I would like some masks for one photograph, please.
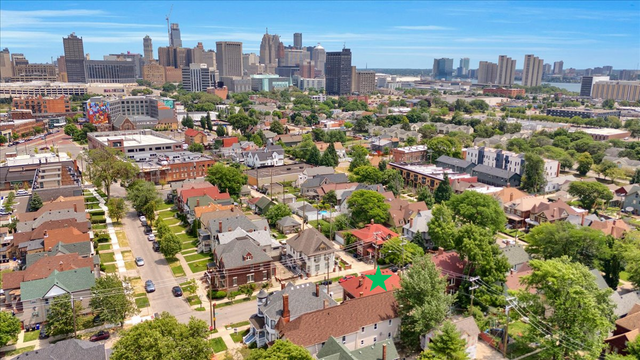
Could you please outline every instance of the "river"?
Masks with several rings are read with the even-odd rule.
[[[579,83],[560,83],[546,82],[542,82],[542,84],[548,84],[552,86],[553,86],[573,92],[579,93],[580,91],[581,84]],[[519,80],[516,81],[515,80],[513,84],[522,85],[522,82]],[[470,81],[474,84],[477,83],[477,79],[473,79]]]

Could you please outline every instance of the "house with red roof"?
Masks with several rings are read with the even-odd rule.
[[[184,134],[185,136],[185,142],[188,146],[194,143],[203,144],[207,143],[207,137],[202,131],[198,131],[193,129],[187,129]]]
[[[456,251],[444,251],[441,247],[436,253],[431,255],[431,260],[441,272],[443,277],[447,278],[447,291],[451,294],[455,293],[461,284],[464,273],[464,269],[467,262],[462,260]]]
[[[377,270],[370,270],[368,271],[362,272],[360,276],[353,277],[339,284],[343,289],[343,299],[345,300],[358,298],[378,294],[385,292],[384,288],[378,287],[372,290],[372,280],[365,275],[375,275]],[[392,291],[401,288],[400,283],[400,277],[395,273],[388,269],[381,270],[382,275],[392,275],[385,280],[386,291]]]
[[[207,196],[212,199],[213,202],[224,205],[228,205],[233,203],[232,200],[227,192],[220,192],[217,186],[209,184],[209,186],[188,188],[184,188],[179,191],[178,196],[175,202],[179,210],[183,212],[189,211],[187,204],[189,198],[199,196]]]
[[[371,224],[367,224],[363,229],[356,229],[351,231],[350,234],[355,237],[356,241],[357,253],[360,257],[366,257],[370,259],[378,259],[380,256],[380,251],[384,243],[388,240],[399,235],[388,228],[380,224],[376,224],[372,222]],[[340,235],[344,237],[346,235],[342,234]]]

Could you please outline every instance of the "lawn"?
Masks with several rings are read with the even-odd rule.
[[[192,255],[198,252],[197,251],[195,248],[189,248],[180,252],[182,253],[180,254],[185,255]]]
[[[98,251],[111,250],[112,245],[109,243],[103,243],[98,246]]]
[[[190,263],[188,265],[192,272],[195,273],[201,272],[206,270],[207,268],[207,264],[211,261],[208,259],[204,260]]]
[[[135,302],[138,309],[149,307],[149,301],[145,294],[145,296],[143,297],[141,297],[135,298]]]
[[[124,261],[133,261],[133,259],[134,259],[131,251],[130,250],[126,250],[121,252]]]
[[[186,298],[190,306],[199,305],[200,305],[203,303],[197,295],[192,295]]]
[[[230,334],[230,336],[235,343],[239,343],[242,342],[244,336],[245,336],[249,333],[249,329],[247,329],[241,332],[235,333]]]
[[[233,305],[249,301],[256,300],[257,298],[258,297],[254,296],[250,298],[246,297],[244,298],[231,301],[229,301],[222,303],[216,305],[216,308],[224,307]]]
[[[29,346],[20,348],[7,352],[6,351],[3,355],[7,357],[13,356],[27,352],[35,350],[35,345],[33,345]]]
[[[189,241],[187,242],[183,242],[182,245],[182,250],[192,250],[197,248],[197,247],[193,242],[189,242]]]
[[[105,224],[92,224],[92,230],[105,230],[107,229],[107,225]]]
[[[629,273],[625,271],[621,271],[619,275],[619,277],[620,279],[625,281],[629,281]]]
[[[171,270],[174,276],[177,277],[182,277],[186,275],[183,268],[182,267],[178,261],[174,262],[176,263],[170,265]]]
[[[106,264],[108,265],[104,265],[106,274],[107,273],[115,273],[117,270],[116,264]]]
[[[124,265],[126,270],[134,270],[138,267],[137,266],[134,261],[125,261]]]
[[[145,294],[144,286],[142,281],[141,278],[132,278],[131,280],[130,278],[130,283],[133,289],[135,294],[136,294],[135,297],[143,296],[147,296]]]
[[[126,234],[123,232],[125,231],[116,231],[116,236],[118,240],[119,245],[121,248],[124,247],[129,247],[129,243]]]
[[[101,263],[105,264],[106,263],[111,263],[115,262],[115,258],[114,253],[100,253],[100,257]]]
[[[185,233],[186,234],[179,234],[177,235],[178,239],[182,241],[183,242],[189,241],[193,241],[197,239],[197,238],[192,236]]]
[[[181,225],[177,225],[175,226],[171,226],[170,228],[173,233],[177,235],[178,234],[184,232],[186,232],[187,228]]]
[[[166,203],[163,202],[160,206],[157,207],[157,209],[158,211],[167,209],[171,209],[172,208],[174,204]]]
[[[199,260],[210,259],[210,255],[209,254],[197,253],[196,254],[185,256],[184,257],[185,261],[190,262]]]
[[[39,336],[39,332],[37,331],[32,331],[28,332],[25,332],[24,337],[24,342],[28,342],[30,341],[37,340]]]
[[[165,219],[162,219],[163,222],[169,226],[175,225],[179,225],[181,222],[180,220],[174,217],[169,217]]]
[[[516,321],[514,322],[509,324],[509,336],[514,337],[519,337],[525,334],[525,333],[529,327],[529,325],[521,321]]]
[[[248,321],[242,321],[244,322],[235,323],[228,325],[228,327],[233,328],[237,328],[250,325],[250,322]]]
[[[227,347],[222,338],[218,337],[210,340],[211,346],[213,347],[214,353],[219,353],[227,350]]]

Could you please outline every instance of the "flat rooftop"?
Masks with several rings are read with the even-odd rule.
[[[416,146],[412,146],[399,148],[394,149],[394,151],[402,152],[405,153],[420,152],[428,150],[426,145],[414,145]]]
[[[450,180],[469,178],[473,177],[469,174],[463,173],[458,173],[450,169],[445,168],[434,165],[414,165],[394,163],[390,163],[389,165],[402,169],[410,171],[417,173],[421,175],[427,176],[441,180],[444,178],[444,174],[446,173]]]
[[[136,130],[132,131],[108,132],[94,133],[88,134],[93,138],[105,145],[107,145],[109,141],[115,141],[119,140],[123,141],[123,146],[125,147],[149,146],[158,145],[175,145],[182,144],[182,142],[170,138],[150,130]]]
[[[629,132],[625,130],[606,128],[598,128],[600,129],[592,128],[572,128],[568,130],[571,132],[580,131],[582,131],[588,134],[597,135],[613,135],[624,134],[629,133]]]
[[[309,168],[313,166],[302,163],[297,164],[287,165],[272,167],[266,167],[262,168],[245,170],[244,173],[249,176],[255,178],[257,173],[261,178],[266,178],[271,176],[272,173],[274,177],[275,176],[280,176],[293,174],[297,174],[301,173],[304,169]]]
[[[56,163],[64,161],[71,161],[72,159],[65,153],[59,153],[59,157],[55,154],[51,153],[39,153],[41,154],[25,155],[21,155],[14,157],[6,159],[6,165],[11,166],[34,165],[50,163]]]

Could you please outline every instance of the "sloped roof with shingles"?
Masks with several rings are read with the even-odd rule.
[[[66,209],[71,209],[79,213],[85,213],[84,197],[80,196],[78,197],[73,197],[65,198],[61,197],[57,199],[50,202],[46,203],[38,210],[34,212],[30,212],[22,213],[18,214],[18,219],[20,222],[33,221],[40,217],[44,213],[51,211]]]
[[[47,278],[21,283],[20,287],[21,291],[21,297],[23,301],[43,298],[53,286],[57,286],[70,293],[90,289],[95,283],[95,277],[89,268],[81,268],[62,272],[54,270]]]
[[[312,256],[318,253],[325,253],[329,250],[334,250],[330,242],[324,235],[314,228],[307,228],[299,233],[295,236],[287,240],[287,244],[296,251],[304,254],[308,256]]]
[[[214,248],[214,252],[218,259],[223,263],[226,270],[243,267],[247,266],[271,261],[271,257],[269,256],[248,238],[243,238],[241,239],[235,239],[226,244],[219,245]],[[250,254],[250,259],[246,256]]]
[[[281,227],[296,226],[298,226],[302,224],[295,219],[290,216],[286,216],[277,221],[277,224],[281,226]]]
[[[50,256],[54,256],[58,254],[63,254],[78,253],[79,256],[86,256],[91,254],[92,248],[92,243],[89,241],[85,242],[82,242],[67,244],[60,242],[53,246],[50,251],[43,252],[30,254],[26,254],[26,260],[25,265],[27,268],[35,263],[39,259],[43,257]]]
[[[61,271],[67,271],[86,267],[91,269],[94,263],[92,258],[82,258],[76,253],[62,255],[45,257],[41,258],[25,270],[12,272],[5,274],[2,283],[3,289],[16,289],[20,287],[20,283],[47,278],[54,270]]]
[[[350,350],[343,344],[334,337],[330,337],[325,343],[323,347],[318,351],[317,356],[318,360],[383,360],[383,348],[386,344],[386,356],[384,359],[395,359],[399,358],[395,345],[391,339],[376,342],[375,344],[368,346],[364,346],[354,350]]]
[[[283,309],[283,295],[288,293],[289,300],[290,321],[306,313],[318,310],[323,308],[326,299],[329,306],[337,306],[336,301],[327,294],[325,286],[319,285],[319,294],[316,294],[316,284],[310,283],[296,285],[289,283],[283,290],[277,291],[268,296],[264,305],[260,306],[262,312],[272,320],[278,321],[282,315]]]
[[[507,180],[513,177],[520,177],[520,175],[514,172],[498,168],[496,168],[481,164],[476,166],[472,170],[472,174],[479,173],[491,175],[499,178]]]
[[[501,252],[505,255],[508,261],[511,266],[519,265],[529,261],[530,258],[528,253],[525,250],[523,246],[517,245],[511,245],[503,248],[500,248]]]
[[[41,348],[18,355],[14,360],[107,360],[107,352],[104,344],[75,339],[69,339],[53,343],[46,347]]]

